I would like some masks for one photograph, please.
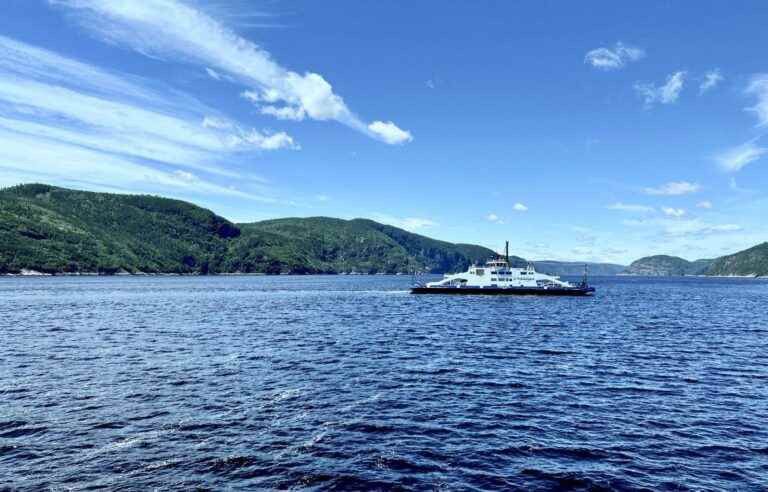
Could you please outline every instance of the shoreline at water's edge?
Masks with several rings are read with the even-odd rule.
[[[222,276],[275,276],[298,275],[303,276],[312,275],[335,276],[379,276],[383,275],[400,276],[407,276],[413,274],[400,272],[394,273],[370,273],[348,272],[285,273],[272,274],[260,272],[222,272],[205,274],[197,273],[159,272],[119,272],[113,273],[91,272],[60,272],[50,273],[33,270],[22,270],[21,272],[15,273],[0,273],[0,277],[139,277],[150,276],[155,277],[170,276],[209,277]]]
[[[750,275],[640,275],[634,274],[620,273],[615,276],[626,277],[655,278],[713,278],[726,279],[730,278],[737,279],[768,279],[768,276],[762,276],[754,274]]]
[[[414,274],[402,272],[392,273],[328,272],[319,272],[307,273],[289,272],[276,274],[259,272],[223,272],[203,274],[199,273],[155,272],[127,272],[127,271],[112,273],[88,272],[60,272],[50,273],[33,270],[23,270],[18,273],[0,273],[0,278],[15,278],[66,277],[200,277],[255,276],[309,276],[313,275],[330,276],[409,276]],[[744,275],[671,275],[648,276],[620,273],[615,275],[595,275],[591,277],[627,277],[650,278],[687,278],[732,279],[745,279],[768,280],[768,276]],[[433,275],[442,275],[442,273],[436,273]]]

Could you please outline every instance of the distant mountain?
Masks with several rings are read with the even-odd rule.
[[[533,263],[537,271],[553,275],[564,276],[583,276],[585,264],[587,266],[589,275],[604,276],[616,275],[625,271],[628,266],[608,263],[571,262],[549,261],[534,261]]]
[[[745,276],[768,276],[768,242],[766,242],[743,251],[716,259],[707,270],[707,275],[715,275],[730,276],[734,275]]]
[[[663,255],[658,255],[641,258],[632,263],[623,273],[629,275],[654,276],[673,276],[696,275],[704,274],[713,260],[704,259],[691,262],[682,258],[678,257]]]
[[[711,259],[701,259],[690,262],[688,270],[687,275],[706,275],[711,266],[715,260]]]
[[[484,261],[496,255],[485,247],[439,241],[365,219],[345,220],[322,217],[272,220],[250,224],[236,225],[210,211],[186,202],[151,196],[107,194],[71,190],[33,183],[0,190],[0,273],[15,273],[25,270],[53,273],[210,273],[392,273],[418,271],[438,273],[465,270],[471,263]]]

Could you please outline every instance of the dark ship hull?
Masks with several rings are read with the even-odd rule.
[[[461,295],[528,295],[551,296],[588,296],[594,294],[596,288],[588,286],[562,287],[550,287],[546,288],[542,287],[430,287],[420,286],[411,288],[411,294],[438,294]]]

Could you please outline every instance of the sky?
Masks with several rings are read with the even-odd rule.
[[[153,194],[192,201],[236,222],[302,216],[365,217],[447,241],[481,244],[499,251],[509,239],[512,253],[531,259],[628,263],[647,254],[672,254],[691,260],[729,254],[768,240],[768,28],[768,2],[677,2],[435,1],[157,0],[4,0],[0,26],[0,186],[37,182],[93,191]]]

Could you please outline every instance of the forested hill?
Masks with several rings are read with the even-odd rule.
[[[151,196],[98,193],[71,190],[33,183],[0,190],[0,273],[16,273],[26,270],[50,273],[233,273],[405,273],[417,270],[437,273],[464,270],[469,264],[495,256],[492,250],[478,246],[446,243],[365,219],[345,220],[321,217],[271,220],[257,223],[237,225],[207,210],[186,202]]]
[[[713,260],[704,259],[691,262],[679,257],[664,255],[658,255],[641,258],[632,263],[624,273],[628,275],[655,276],[674,276],[697,275],[705,274],[709,266]]]
[[[232,268],[239,271],[269,271],[273,267],[269,262],[277,261],[279,265],[287,265],[290,271],[327,272],[391,273],[417,271],[440,273],[465,270],[471,263],[484,261],[496,255],[489,249],[475,245],[456,244],[435,240],[394,227],[363,219],[346,220],[323,217],[278,219],[248,224],[238,224],[243,233],[241,239],[234,242],[231,250]]]
[[[735,275],[744,276],[768,276],[768,241],[761,244],[740,252],[734,254],[721,257],[714,261],[707,271],[707,275],[716,275],[731,276]]]
[[[629,275],[666,276],[701,275],[710,276],[768,276],[768,242],[737,253],[720,257],[716,259],[704,259],[693,261],[688,261],[682,258],[662,255],[642,258],[632,263],[624,273]]]

